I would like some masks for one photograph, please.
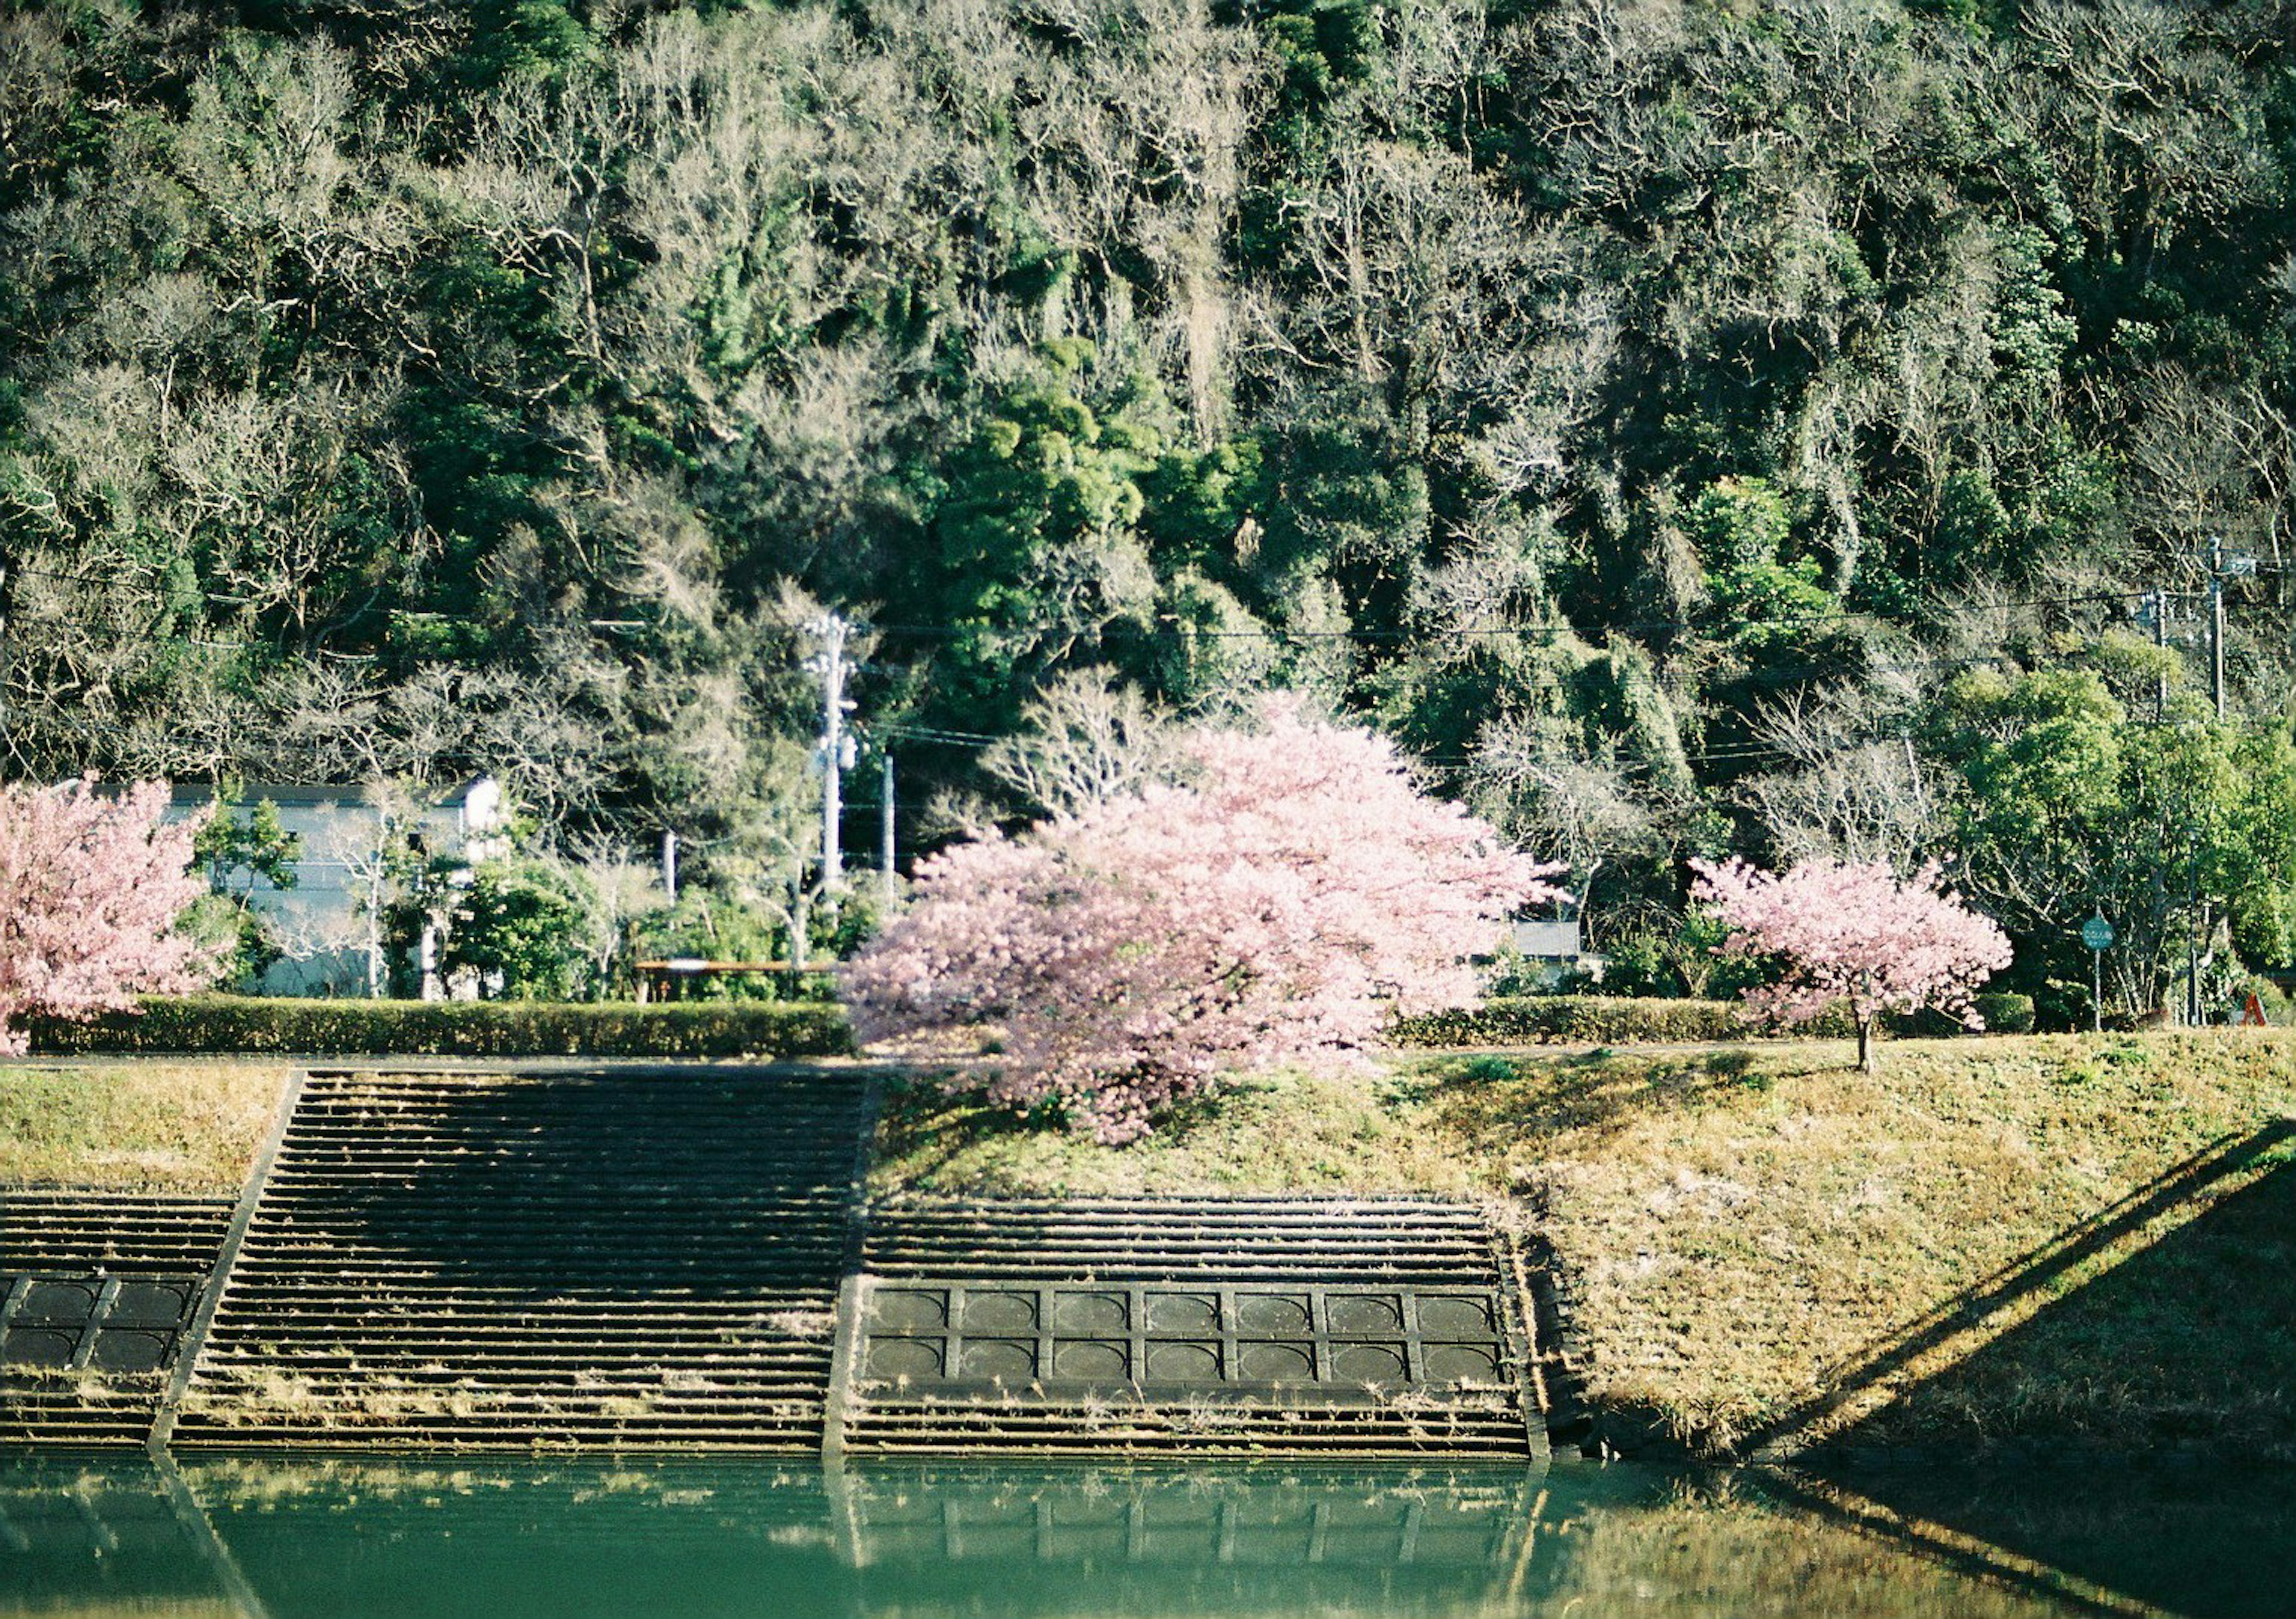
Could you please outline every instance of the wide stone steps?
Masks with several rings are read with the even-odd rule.
[[[207,1270],[213,1263],[234,1206],[229,1198],[123,1193],[97,1189],[0,1188],[0,1272],[95,1266],[156,1271]]]
[[[108,1446],[141,1444],[151,1426],[184,1323],[207,1285],[234,1208],[229,1199],[116,1192],[103,1190],[0,1188],[0,1446],[42,1444]]]
[[[870,1271],[889,1276],[942,1273],[953,1269],[1015,1279],[1082,1272],[1140,1279],[1193,1277],[1210,1270],[1229,1280],[1408,1278],[1423,1282],[1488,1282],[1491,1262],[1490,1239],[1480,1211],[1459,1204],[1423,1198],[1219,1198],[977,1203],[907,1199],[882,1202],[873,1211],[865,1252]]]
[[[1174,1198],[975,1202],[904,1198],[871,1208],[864,1248],[866,1284],[841,1437],[855,1454],[953,1456],[1017,1451],[1037,1454],[1374,1456],[1451,1460],[1523,1459],[1544,1442],[1524,1402],[1527,1345],[1482,1212],[1461,1204],[1419,1198]]]
[[[0,1371],[0,1443],[135,1443],[150,1433],[179,1449],[284,1446],[334,1451],[709,1451],[903,1456],[1406,1458],[1425,1462],[1521,1460],[1543,1448],[1537,1415],[1526,1412],[1527,1326],[1483,1211],[1427,1198],[1155,1198],[980,1200],[896,1197],[865,1206],[857,1178],[869,1111],[863,1075],[833,1068],[599,1069],[571,1065],[525,1072],[340,1070],[310,1073],[237,1218],[222,1201],[0,1194],[0,1258],[15,1266],[0,1333],[27,1364]],[[211,1305],[194,1364],[169,1370]]]
[[[829,1070],[588,1071],[571,1069],[523,1075],[331,1073],[309,1076],[250,1219],[216,1319],[173,1427],[176,1446],[286,1444],[332,1449],[513,1450],[562,1446],[810,1451],[820,1447],[836,1297],[849,1250],[865,1086],[860,1075]]]

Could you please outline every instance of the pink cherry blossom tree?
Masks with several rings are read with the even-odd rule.
[[[1072,1126],[1115,1144],[1144,1135],[1157,1114],[1234,1068],[1292,1060],[1324,1062],[1377,1043],[1392,1014],[1460,1004],[1477,990],[1468,955],[1490,947],[1509,914],[1556,893],[1545,879],[1558,871],[1505,848],[1488,824],[1419,792],[1390,742],[1361,730],[1316,722],[1280,698],[1266,705],[1259,730],[1198,728],[1178,737],[1183,782],[1147,785],[1007,838],[994,836],[956,846],[920,867],[912,905],[844,970],[843,986],[859,1033],[869,1041],[970,1026],[999,1027],[1003,1047],[986,1092],[995,1102],[1023,1109],[1054,1100]]]
[[[1882,1013],[1936,1007],[1976,1029],[1983,1025],[1970,1002],[1973,990],[2012,961],[2012,948],[2002,928],[1939,888],[1940,865],[1931,861],[1908,880],[1898,880],[1885,863],[1853,863],[1819,858],[1798,864],[1781,876],[1738,862],[1692,862],[1697,878],[1692,897],[1709,905],[1731,931],[1719,949],[1782,957],[1786,971],[1780,983],[1746,992],[1747,1002],[1773,1019],[1796,1023],[1814,1018],[1836,1002],[1847,1001],[1857,1024],[1860,1071],[1874,1071],[1873,1033]]]
[[[103,1010],[132,1009],[138,993],[178,993],[201,986],[214,970],[215,949],[175,929],[184,909],[208,891],[204,877],[191,871],[197,821],[165,823],[168,790],[162,782],[139,783],[115,797],[102,797],[84,780],[46,788],[19,784],[0,787],[0,1052],[19,1053],[27,1048],[24,1018],[35,1014],[81,1019]]]

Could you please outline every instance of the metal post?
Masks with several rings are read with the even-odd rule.
[[[881,832],[880,865],[883,903],[890,908],[894,897],[896,877],[896,797],[895,766],[892,756],[889,750],[881,756]]]
[[[2200,958],[2199,902],[2197,885],[2197,847],[2195,844],[2188,846],[2188,962],[2185,1026],[2199,1026],[2201,1022],[2201,1002],[2198,988],[2198,969]]]
[[[2102,1033],[2102,949],[2095,949],[2093,954],[2092,1033]]]
[[[2165,654],[2169,647],[2168,622],[2169,597],[2167,591],[2156,590],[2148,595],[2156,647]],[[2167,661],[2164,656],[2156,683],[2156,723],[2164,723],[2169,691],[2169,682]]]
[[[840,822],[841,815],[841,773],[846,763],[843,717],[849,706],[843,694],[847,672],[845,648],[850,627],[841,617],[832,612],[816,621],[813,629],[822,641],[822,650],[813,666],[823,677],[824,709],[821,753],[824,783],[822,859],[822,881],[824,892],[834,891],[841,877]]]
[[[2224,581],[2226,577],[2222,536],[2211,536],[2210,550],[2211,686],[2216,717],[2220,724],[2226,716]]]

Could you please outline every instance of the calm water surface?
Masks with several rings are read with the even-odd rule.
[[[2133,1476],[1900,1476],[1852,1491],[1774,1477],[1561,1464],[1543,1476],[1505,1469],[1080,1469],[671,1466],[202,1460],[166,1475],[142,1462],[52,1458],[0,1461],[0,1615],[355,1619],[383,1615],[837,1619],[1180,1619],[1184,1616],[1392,1615],[1410,1619],[1558,1615],[2296,1615],[2296,1486],[2269,1477],[2174,1483]]]

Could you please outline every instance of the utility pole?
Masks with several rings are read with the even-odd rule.
[[[843,729],[844,715],[854,706],[843,694],[849,669],[844,650],[852,626],[838,614],[828,613],[815,620],[810,629],[821,641],[821,650],[806,666],[823,678],[823,725],[819,747],[824,784],[822,861],[822,881],[824,891],[833,890],[841,880],[840,818],[842,771],[850,766],[853,743]]]
[[[2210,542],[2209,564],[2211,615],[2210,639],[2211,689],[2216,717],[2220,724],[2226,717],[2226,618],[2224,587],[2226,579],[2251,576],[2257,572],[2258,561],[2252,555],[2226,556],[2221,536],[2212,536]]]
[[[2169,597],[2165,591],[2156,589],[2145,596],[2145,611],[2151,621],[2156,648],[2165,655],[2169,650],[2168,616]],[[2156,683],[2156,724],[2164,723],[2169,687],[2168,663],[2165,656],[2161,659]]]
[[[2223,542],[2220,536],[2211,536],[2210,552],[2210,605],[2211,616],[2210,645],[2211,688],[2216,718],[2221,724],[2226,713],[2225,687],[2225,618],[2223,588],[2224,577]]]
[[[4,644],[8,636],[16,574],[12,557],[6,552],[0,552],[0,646]],[[4,724],[8,715],[4,689],[0,691],[0,724]]]
[[[896,874],[896,814],[895,765],[890,751],[881,753],[881,826],[880,866],[883,904],[890,910],[895,897]]]

